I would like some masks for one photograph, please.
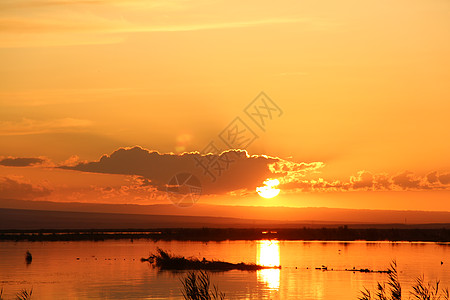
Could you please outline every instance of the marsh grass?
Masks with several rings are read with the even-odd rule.
[[[416,282],[413,287],[413,291],[411,293],[413,299],[417,299],[419,300],[423,299],[430,300],[441,300],[439,299],[448,300],[450,297],[448,288],[440,288],[439,286],[440,282],[438,280],[434,283],[429,282],[425,284],[424,276],[419,276],[416,280]]]
[[[29,293],[26,289],[24,289],[22,290],[18,293],[17,292],[16,299],[17,300],[27,300],[31,299],[32,294],[33,290],[34,289],[30,289]]]
[[[30,300],[31,298],[33,289],[30,289],[30,291],[28,291],[25,289],[22,290],[16,294],[16,300]],[[4,300],[3,295],[3,288],[1,288],[0,293],[0,300]]]
[[[377,285],[376,290],[373,292],[366,288],[361,292],[362,295],[357,299],[362,300],[401,300],[401,285],[399,281],[397,269],[397,265],[395,260],[393,260],[388,268],[388,281],[383,283],[378,282]]]
[[[218,290],[217,286],[213,285],[211,289],[211,283],[209,275],[206,271],[201,270],[195,272],[193,271],[188,273],[186,277],[181,280],[183,288],[182,287],[182,292],[184,299],[189,300],[221,300],[225,299],[225,294]]]
[[[388,278],[387,282],[378,282],[375,292],[365,288],[361,292],[361,296],[357,298],[360,300],[402,300],[402,295],[401,284],[399,280],[396,261],[393,259],[388,269]],[[425,284],[424,276],[417,277],[416,281],[412,288],[409,299],[424,300],[449,300],[449,288],[443,289],[439,287],[439,280],[434,283],[429,282]]]

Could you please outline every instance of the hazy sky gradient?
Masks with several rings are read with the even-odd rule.
[[[0,159],[11,159],[0,165],[0,189],[5,197],[62,201],[91,201],[121,203],[167,203],[163,196],[149,196],[156,187],[144,184],[138,174],[98,174],[56,168],[61,165],[72,166],[87,161],[98,161],[103,154],[111,155],[121,147],[140,146],[153,152],[180,154],[185,151],[200,151],[237,117],[241,117],[259,137],[246,149],[250,155],[265,155],[295,164],[321,163],[321,167],[308,174],[283,174],[284,188],[279,196],[271,200],[262,200],[254,194],[254,181],[270,169],[242,178],[240,190],[220,185],[220,195],[204,196],[201,201],[235,204],[450,210],[450,158],[450,88],[450,2],[446,1],[244,1],[111,1],[5,0],[0,5]],[[268,124],[263,132],[244,114],[244,108],[263,90],[284,112]],[[40,159],[41,163],[12,167],[12,158]]]

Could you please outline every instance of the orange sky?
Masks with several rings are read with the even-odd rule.
[[[116,203],[171,203],[165,196],[164,186],[173,174],[186,171],[196,174],[205,189],[199,201],[207,203],[254,205],[317,206],[357,208],[450,210],[450,117],[450,3],[446,1],[236,1],[127,1],[3,0],[0,6],[0,198]],[[219,136],[237,116],[257,137],[245,149],[227,172],[214,182],[197,167],[192,169],[192,159],[182,160],[182,152],[202,151],[213,140],[222,151],[229,148]],[[278,108],[262,129],[245,113],[245,109],[263,90]],[[280,178],[281,194],[273,199],[263,199],[256,195],[255,188],[268,178]],[[98,161],[105,153],[113,167],[100,162],[87,171],[86,163]],[[36,160],[21,160],[16,158],[40,158]],[[118,160],[113,153],[123,153]]]

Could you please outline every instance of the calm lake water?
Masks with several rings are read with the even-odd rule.
[[[154,242],[145,240],[123,241],[87,242],[0,242],[0,290],[3,286],[3,295],[5,299],[12,299],[17,292],[24,288],[33,288],[34,299],[181,299],[180,280],[186,272],[157,271],[147,263],[140,262],[140,257],[146,257],[158,247],[168,250],[175,254],[210,259],[217,259],[232,262],[251,262],[266,265],[282,265],[282,270],[272,269],[253,272],[243,271],[216,272],[211,275],[212,280],[226,295],[226,299],[356,299],[363,286],[372,288],[378,281],[386,279],[386,274],[341,271],[347,268],[385,270],[392,259],[396,258],[405,295],[416,277],[423,274],[426,280],[440,279],[442,285],[450,288],[450,244],[421,243],[361,242],[248,241],[207,242]],[[33,255],[33,262],[27,266],[24,257],[28,249]],[[323,264],[334,271],[315,270]]]

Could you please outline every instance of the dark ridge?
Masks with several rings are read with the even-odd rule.
[[[437,242],[450,247],[450,230],[445,228],[437,229],[378,229],[374,228],[364,229],[352,229],[345,226],[330,228],[267,228],[263,229],[259,228],[164,228],[113,230],[46,230],[28,231],[6,230],[0,231],[0,241],[70,241],[87,240],[98,241],[114,239],[147,239],[155,241],[161,240],[168,241],[174,240],[185,241],[202,241],[249,240],[264,240],[273,239],[284,240],[323,241],[338,241],[342,242],[351,241],[398,241],[421,242]]]

